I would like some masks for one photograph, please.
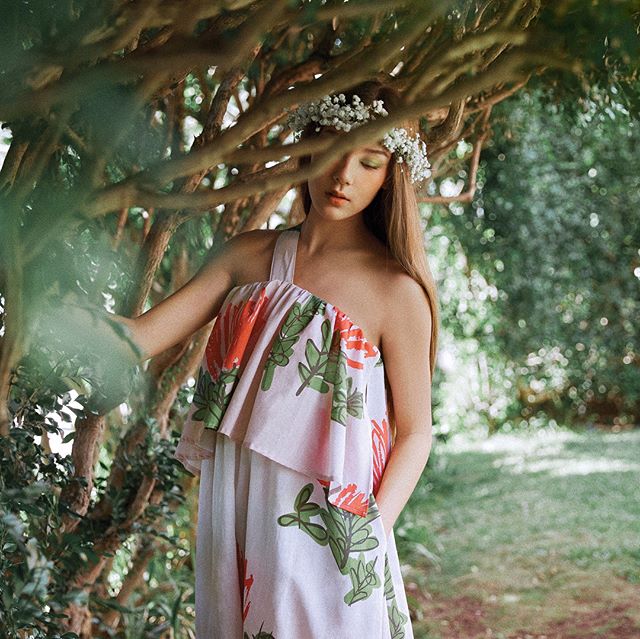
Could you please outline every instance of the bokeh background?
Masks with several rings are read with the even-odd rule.
[[[182,286],[221,244],[239,231],[297,224],[295,160],[277,147],[293,142],[284,124],[285,108],[384,74],[402,91],[429,148],[434,177],[419,193],[426,253],[440,293],[441,334],[433,392],[434,445],[425,472],[395,529],[417,639],[619,639],[640,637],[640,155],[639,4],[635,1],[458,0],[449,2],[292,0],[205,2],[21,0],[0,7],[0,637],[194,638],[194,541],[198,484],[172,456],[193,393],[194,375],[211,327],[138,367],[119,356],[124,333],[104,320],[110,312],[134,318]]]

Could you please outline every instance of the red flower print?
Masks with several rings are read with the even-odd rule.
[[[340,489],[339,494],[334,498],[330,499],[331,503],[336,506],[349,511],[360,516],[366,515],[368,508],[368,499],[364,492],[358,490],[356,484],[350,483],[345,487]]]
[[[365,350],[365,357],[372,357],[377,355],[375,348],[367,339],[361,329],[353,323],[347,315],[338,309],[334,307],[336,312],[336,319],[334,325],[334,331],[337,331],[342,339],[346,342],[345,347],[348,349],[361,350]],[[361,369],[364,367],[362,362],[347,357],[347,364],[353,368]]]
[[[247,562],[239,545],[236,540],[236,553],[239,578],[240,578],[239,582],[243,622],[246,618],[250,607],[250,602],[247,601],[250,589],[254,581],[253,575],[247,578],[246,576],[247,566]]]
[[[268,299],[265,288],[262,288],[258,300],[249,300],[236,304],[229,304],[223,314],[219,314],[216,320],[205,350],[205,356],[209,372],[213,380],[217,380],[222,370],[229,370],[240,365],[250,336],[254,330],[261,331],[266,320],[265,310]]]
[[[372,438],[373,460],[373,492],[375,497],[377,493],[388,458],[390,447],[390,429],[387,420],[383,418],[381,424],[372,419]]]

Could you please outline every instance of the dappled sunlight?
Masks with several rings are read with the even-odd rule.
[[[640,472],[640,464],[625,462],[620,460],[591,458],[583,459],[571,459],[566,457],[532,460],[517,455],[494,461],[493,466],[502,468],[514,474],[546,472],[553,476],[586,475],[593,473],[628,472]]]
[[[475,441],[460,434],[452,438],[446,447],[452,453],[479,452],[496,455],[491,465],[512,474],[537,473],[545,472],[552,476],[585,475],[596,473],[640,472],[640,462],[620,459],[618,452],[607,455],[605,451],[597,455],[581,453],[579,446],[589,434],[549,429],[529,434],[498,434],[482,441]],[[619,444],[624,441],[637,442],[640,438],[637,432],[610,434],[599,433],[595,435],[603,445],[612,444]]]
[[[485,439],[478,440],[467,437],[463,432],[452,436],[447,445],[448,450],[453,453],[472,452],[498,453],[517,452],[531,454],[535,452],[554,453],[559,452],[563,447],[564,442],[572,440],[580,441],[580,435],[574,432],[551,429],[543,429],[530,434],[497,434]]]
[[[414,566],[406,582],[414,581],[424,615],[415,637],[470,639],[478,637],[543,637],[550,639],[589,638],[625,639],[640,636],[637,602],[640,579],[640,556],[637,546],[640,503],[637,493],[637,474],[640,469],[640,430],[613,433],[592,429],[575,432],[553,425],[537,431],[493,435],[480,442],[474,432],[452,435],[447,442],[439,442],[434,466],[413,496],[397,532],[399,546]],[[430,559],[418,554],[415,544],[423,544],[435,557]],[[599,635],[589,633],[594,627],[608,629]]]

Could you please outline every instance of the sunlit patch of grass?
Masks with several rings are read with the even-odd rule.
[[[573,548],[566,554],[567,558],[583,569],[599,565],[608,565],[619,576],[634,584],[640,584],[640,539],[634,546],[622,545],[618,547],[579,547]]]
[[[493,636],[527,628],[530,632],[543,631],[546,623],[617,600],[640,597],[640,496],[637,479],[640,456],[640,431],[614,434],[555,431],[530,436],[498,435],[480,443],[457,438],[436,447],[435,456],[396,526],[396,537],[411,597],[415,588],[414,605],[421,603],[427,608],[451,598],[466,596],[482,600],[487,608],[486,622],[495,632]],[[426,613],[423,620],[415,621],[416,637],[459,637],[438,620],[428,619]]]

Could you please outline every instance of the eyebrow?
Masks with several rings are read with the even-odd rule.
[[[375,153],[380,154],[386,157],[387,157],[391,154],[388,152],[386,152],[382,150],[371,148],[367,148],[364,150],[371,153]]]

